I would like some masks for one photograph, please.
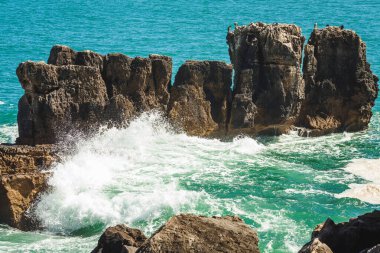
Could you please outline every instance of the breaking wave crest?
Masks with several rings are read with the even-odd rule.
[[[83,228],[98,224],[109,225],[120,223],[134,224],[142,228],[148,233],[156,229],[172,215],[183,211],[198,213],[211,212],[215,206],[216,200],[204,191],[187,189],[183,187],[187,182],[187,178],[196,178],[198,173],[204,174],[223,173],[223,163],[241,156],[248,157],[263,149],[263,145],[248,137],[237,138],[232,142],[224,142],[213,139],[205,139],[174,133],[159,113],[146,113],[131,122],[128,127],[121,129],[114,128],[103,131],[91,139],[79,141],[75,155],[68,157],[52,169],[53,175],[49,181],[51,191],[43,195],[36,207],[35,214],[42,221],[42,225],[50,231],[64,233],[71,233]]]

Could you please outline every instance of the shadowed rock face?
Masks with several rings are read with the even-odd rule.
[[[176,76],[174,84],[170,91],[170,99],[168,109],[169,118],[176,123],[188,133],[192,135],[204,136],[216,131],[225,131],[227,120],[228,122],[228,109],[230,101],[230,89],[232,77],[232,67],[223,62],[213,61],[188,61],[181,66]]]
[[[100,69],[93,67],[73,65],[61,66],[50,65],[40,62],[25,62],[20,64],[16,71],[20,82],[25,91],[25,95],[19,100],[19,112],[18,116],[19,130],[19,137],[17,141],[20,144],[37,144],[56,143],[59,139],[60,135],[76,129],[85,130],[98,125],[101,121],[103,111],[108,103],[108,99],[106,91],[106,86],[101,76]]]
[[[213,253],[220,252],[259,253],[257,233],[243,222],[239,217],[208,217],[186,214],[182,214],[173,217],[168,222],[152,235],[136,252],[141,253],[182,252],[196,252]]]
[[[366,252],[380,243],[380,211],[373,211],[375,212],[365,214],[353,219],[351,219],[347,222],[335,224],[331,219],[327,219],[324,224],[317,227],[313,233],[311,241],[304,246],[298,253],[310,253],[315,252],[324,253],[328,253],[332,252],[337,253],[351,253]],[[315,251],[319,247],[319,251]]]
[[[147,58],[137,57],[133,58],[120,54],[110,54],[105,56],[89,51],[77,52],[65,46],[54,46],[51,51],[48,64],[41,62],[25,62],[20,64],[16,72],[20,82],[25,91],[25,95],[20,99],[18,116],[19,136],[16,143],[33,145],[37,144],[56,143],[63,137],[71,132],[78,132],[87,134],[97,130],[100,125],[110,122],[115,125],[121,125],[138,113],[155,108],[165,110],[169,99],[168,87],[171,81],[172,61],[170,57],[155,55],[151,55]]]
[[[147,238],[140,230],[127,227],[126,225],[117,225],[113,227],[108,227],[105,232],[101,236],[99,240],[97,247],[91,253],[99,253],[97,252],[106,253],[127,253],[134,252],[144,243]]]
[[[372,114],[371,109],[377,96],[378,90],[377,82],[378,78],[372,74],[370,67],[366,59],[366,45],[354,31],[341,29],[338,27],[328,27],[323,29],[315,29],[312,33],[307,45],[305,47],[305,53],[303,69],[305,84],[306,99],[303,105],[299,120],[298,125],[311,129],[313,135],[319,135],[339,131],[357,131],[365,129],[368,125]]]
[[[46,189],[46,182],[48,175],[44,170],[53,164],[58,158],[55,147],[47,145],[33,147],[12,145],[0,145],[0,223],[4,223],[17,228],[27,230],[34,228],[36,226],[35,221],[26,215],[26,212],[38,196],[40,192]]]
[[[288,127],[292,125],[298,115],[304,95],[304,83],[300,73],[300,66],[302,55],[302,46],[305,38],[301,35],[301,29],[295,25],[253,23],[249,25],[236,27],[235,31],[227,33],[227,42],[229,46],[229,52],[231,61],[234,67],[235,75],[233,97],[231,109],[231,118],[229,126],[229,130],[240,129],[245,129],[249,132],[258,133],[267,133],[275,134],[272,129],[278,130],[282,133],[282,126]]]

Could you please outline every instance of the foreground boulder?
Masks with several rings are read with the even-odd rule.
[[[189,214],[183,214],[172,217],[168,222],[152,235],[136,252],[141,253],[186,252],[200,252],[209,253],[224,252],[255,253],[259,252],[258,245],[258,240],[257,233],[243,222],[240,218],[234,217],[211,217],[197,216]]]
[[[305,54],[303,68],[303,74],[305,81],[305,90],[306,96],[299,119],[297,124],[312,130],[311,135],[320,135],[333,132],[342,131],[358,131],[367,128],[371,118],[372,114],[371,110],[378,95],[378,78],[371,72],[369,64],[366,59],[366,45],[354,31],[342,29],[338,27],[327,27],[323,29],[314,29],[308,42],[305,48]]]
[[[227,40],[231,62],[235,72],[234,87],[229,130],[237,132],[279,134],[288,130],[295,121],[301,108],[301,103],[304,98],[304,83],[300,71],[304,38],[301,34],[301,30],[297,25],[252,23],[246,26],[238,26],[234,31],[227,34]]]
[[[218,130],[225,131],[228,118],[228,109],[230,101],[230,90],[232,79],[232,66],[223,62],[213,61],[188,61],[180,67],[176,76],[174,84],[170,91],[171,95],[168,108],[168,114],[170,119],[189,134],[193,135],[202,136],[208,135],[213,132]]]
[[[91,253],[131,253],[136,251],[138,247],[139,247],[144,243],[147,238],[145,236],[140,230],[136,229],[130,228],[124,225],[119,225],[107,228],[105,232],[101,236],[98,242],[97,247]]]
[[[376,247],[380,242],[380,211],[373,211],[375,212],[365,214],[346,222],[335,224],[331,219],[327,219],[324,224],[318,226],[313,233],[311,241],[304,246],[298,253],[328,253],[332,252],[337,253],[358,253],[376,252]]]
[[[58,158],[55,148],[47,145],[34,147],[24,146],[18,146],[0,145],[0,223],[4,223],[17,228],[25,230],[33,229],[35,225],[35,221],[26,215],[28,210],[41,192],[45,190],[47,186],[46,182],[49,175],[46,171]]]

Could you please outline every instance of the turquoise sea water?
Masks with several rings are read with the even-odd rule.
[[[271,138],[255,139],[243,137],[227,142],[190,137],[173,133],[160,116],[154,113],[144,115],[122,130],[110,129],[89,140],[80,141],[78,154],[57,165],[50,183],[54,187],[51,193],[42,196],[35,212],[47,229],[37,232],[22,232],[0,225],[0,252],[90,252],[101,232],[108,225],[124,223],[143,229],[149,235],[175,213],[190,212],[207,215],[237,214],[259,232],[261,251],[266,252],[295,252],[309,239],[312,228],[329,217],[339,222],[380,207],[380,103],[378,99],[370,128],[364,132],[336,134],[318,138],[302,138],[292,134]],[[294,23],[302,27],[304,36],[308,38],[314,23],[336,25],[344,24],[346,28],[355,30],[367,44],[367,57],[375,74],[380,75],[380,21],[378,17],[380,1],[276,1],[124,1],[0,1],[0,142],[13,142],[17,134],[16,120],[18,99],[23,94],[15,73],[16,65],[25,60],[47,60],[51,45],[66,44],[77,50],[90,49],[101,53],[121,52],[131,56],[146,56],[151,53],[165,54],[174,57],[174,73],[186,59],[205,59],[229,61],[225,38],[227,27],[236,21],[241,24],[258,21],[268,22]]]

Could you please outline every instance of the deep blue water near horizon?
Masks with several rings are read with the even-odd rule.
[[[88,252],[96,245],[96,241],[105,226],[125,222],[150,234],[175,213],[188,212],[209,215],[237,214],[259,232],[261,251],[266,252],[295,252],[309,239],[312,228],[329,216],[339,222],[380,207],[380,103],[379,98],[373,110],[374,114],[369,130],[363,132],[338,134],[317,138],[300,138],[293,134],[267,139],[238,138],[229,143],[190,137],[171,133],[157,114],[145,115],[123,130],[111,130],[91,140],[82,141],[79,153],[56,167],[51,182],[54,191],[42,197],[36,213],[47,229],[39,232],[22,232],[0,225],[0,252]],[[131,56],[146,56],[153,53],[173,56],[173,75],[185,60],[221,60],[230,62],[225,38],[228,26],[236,22],[240,25],[259,21],[269,23],[294,23],[300,26],[307,40],[315,22],[321,27],[327,25],[342,25],[357,32],[367,44],[367,58],[374,73],[380,76],[380,37],[379,0],[359,1],[286,1],[282,0],[256,1],[106,1],[14,1],[0,0],[0,142],[13,142],[17,134],[17,101],[23,93],[15,72],[19,63],[28,60],[47,61],[51,47],[56,44],[67,45],[78,51],[87,49],[101,53],[121,52]]]

